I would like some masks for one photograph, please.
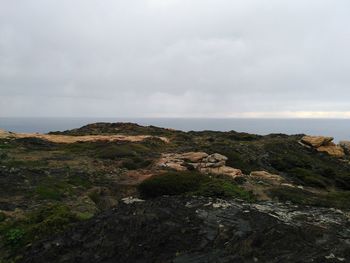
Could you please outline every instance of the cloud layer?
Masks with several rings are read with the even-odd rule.
[[[12,1],[0,0],[0,116],[27,116],[184,117],[349,117],[350,107],[350,35],[349,18],[350,2],[345,0],[288,0],[284,1],[278,0],[132,0],[128,1],[114,0],[24,0]]]

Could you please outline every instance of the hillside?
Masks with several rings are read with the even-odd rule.
[[[54,262],[259,262],[282,262],[309,262],[314,259],[318,262],[336,262],[350,260],[349,250],[350,228],[350,156],[345,143],[341,146],[333,144],[331,138],[276,134],[261,136],[247,133],[210,131],[186,132],[150,126],[146,127],[130,123],[96,123],[72,130],[45,134],[18,134],[1,131],[0,136],[0,262],[43,262],[40,258]],[[277,241],[284,236],[286,244],[281,244]],[[221,207],[222,203],[229,204],[226,208]],[[221,218],[225,222],[221,230]]]

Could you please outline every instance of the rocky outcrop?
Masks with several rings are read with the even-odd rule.
[[[173,153],[163,154],[160,160],[158,161],[157,166],[164,168],[169,168],[177,171],[196,170],[200,172],[205,174],[224,175],[234,178],[240,176],[244,176],[241,170],[226,166],[227,157],[218,153],[216,153],[209,155],[204,152],[187,152],[185,153]]]
[[[305,136],[301,139],[301,143],[305,145],[310,146],[317,150],[319,152],[324,152],[334,157],[341,158],[345,156],[344,148],[332,142],[334,138],[333,137],[315,136]]]
[[[268,172],[264,171],[254,171],[250,173],[250,177],[257,180],[266,181],[270,183],[277,184],[275,183],[279,184],[285,181],[281,176],[276,174],[272,174]]]
[[[146,263],[161,262],[167,263],[240,262],[268,262],[272,263],[283,262],[295,263],[310,262],[349,262],[350,258],[349,242],[350,236],[349,216],[344,211],[317,207],[306,207],[289,204],[266,202],[255,203],[250,204],[234,200],[226,201],[218,199],[173,196],[134,202],[122,202],[117,209],[110,210],[90,220],[78,224],[59,235],[54,235],[45,240],[35,242],[26,248],[26,252],[19,262],[32,263],[61,262],[92,262],[96,263],[109,262],[142,262]]]
[[[315,136],[304,136],[301,140],[301,142],[306,144],[315,148],[317,148],[321,146],[325,146],[332,142],[334,138],[333,137]]]
[[[0,130],[0,139],[4,138],[8,138],[11,137],[11,133],[5,130],[1,129]]]
[[[208,157],[208,154],[204,152],[189,152],[182,154],[182,158],[187,161],[195,163],[200,161],[205,158]]]
[[[344,151],[348,154],[350,154],[350,141],[340,141],[339,144],[339,146],[343,148]]]
[[[342,147],[335,145],[329,145],[327,146],[322,146],[318,148],[317,147],[317,151],[322,152],[324,152],[334,157],[341,158],[345,156],[345,153]]]

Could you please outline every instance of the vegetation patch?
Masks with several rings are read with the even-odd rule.
[[[169,172],[164,174],[154,176],[142,182],[139,186],[139,191],[144,198],[150,198],[165,195],[176,195],[185,194],[215,197],[236,197],[251,201],[253,198],[252,194],[241,188],[232,181],[230,180],[216,178],[193,172]]]
[[[316,194],[297,188],[286,187],[282,188],[277,188],[270,190],[270,195],[272,198],[276,198],[280,201],[289,201],[297,204],[314,206],[329,207],[333,207],[343,209],[350,209],[350,202],[349,204],[350,197],[350,191],[344,191],[330,192],[326,194]]]
[[[27,214],[25,218],[20,220],[0,223],[0,234],[1,238],[0,245],[5,248],[9,257],[20,254],[20,250],[33,241],[61,232],[74,223],[79,221],[88,219],[93,216],[87,213],[83,214],[76,214],[72,212],[70,208],[64,205],[55,204],[55,205],[44,206],[32,212]]]

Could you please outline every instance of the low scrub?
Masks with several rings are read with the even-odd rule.
[[[213,197],[236,197],[251,201],[253,198],[252,194],[241,188],[232,181],[230,180],[216,178],[193,172],[170,172],[163,174],[154,176],[142,182],[138,187],[142,197],[149,198],[165,195],[175,195],[186,194]]]
[[[15,221],[4,222],[0,223],[0,235],[2,238],[0,241],[0,247],[4,248],[9,258],[13,255],[18,255],[23,248],[30,243],[36,240],[61,232],[66,229],[71,225],[76,222],[91,218],[91,215],[85,214],[76,214],[72,212],[70,208],[64,205],[57,205],[44,206],[32,212],[27,214],[25,218]],[[0,257],[0,263],[1,261],[1,255]]]
[[[327,207],[332,207],[344,209],[350,209],[350,202],[349,204],[350,197],[350,191],[344,191],[330,192],[326,194],[315,194],[301,189],[295,188],[286,187],[284,188],[278,188],[270,190],[270,195],[272,198],[276,198],[280,201],[288,201],[292,202],[296,204],[316,206]]]

